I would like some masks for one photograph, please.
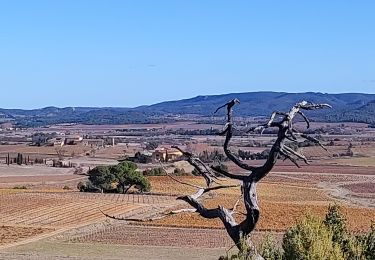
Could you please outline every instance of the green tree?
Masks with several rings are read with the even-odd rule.
[[[347,229],[346,224],[346,220],[344,216],[340,211],[340,207],[336,204],[332,205],[329,205],[327,213],[323,222],[328,229],[332,232],[332,241],[340,246],[343,253],[351,258],[354,257],[353,246],[354,246],[353,241],[350,234]]]
[[[125,194],[131,187],[135,186],[139,190],[143,192],[144,191],[149,191],[151,186],[149,182],[142,174],[137,171],[137,168],[136,164],[128,161],[124,161],[115,166],[111,167],[110,171],[114,173],[117,183],[117,190],[122,193]]]
[[[18,165],[22,165],[23,161],[23,155],[20,153],[18,153],[16,162]]]
[[[113,172],[112,172],[110,167],[106,166],[99,166],[94,168],[88,172],[89,176],[89,181],[102,192],[108,191],[114,189],[114,186],[113,186],[116,181],[116,177]]]
[[[138,190],[142,191],[149,191],[151,186],[149,182],[142,174],[137,171],[137,167],[134,163],[127,161],[118,164],[114,166],[99,166],[89,171],[89,181],[93,186],[98,188],[102,192],[116,192],[126,193],[131,187],[135,186]]]
[[[159,143],[154,141],[149,142],[146,146],[147,151],[148,150],[152,150],[156,149],[159,145]]]

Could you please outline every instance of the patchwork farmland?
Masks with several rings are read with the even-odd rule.
[[[216,259],[233,245],[220,221],[203,219],[197,213],[187,212],[159,217],[176,210],[184,209],[189,206],[176,197],[195,192],[195,188],[180,184],[167,176],[146,176],[151,184],[151,192],[142,194],[133,189],[127,194],[78,192],[77,183],[87,181],[87,171],[98,165],[113,165],[126,156],[133,155],[146,149],[139,136],[120,136],[129,142],[93,148],[82,145],[66,146],[63,158],[58,159],[55,148],[13,144],[0,147],[0,258],[13,259],[60,259],[64,256],[81,259],[95,259],[99,249],[102,255],[114,256],[118,250],[118,259],[122,258],[120,251],[132,255],[140,245],[146,245],[145,253],[152,259],[153,251],[160,258],[166,258],[181,247],[188,253],[185,259],[201,259],[199,253],[188,248],[198,247],[206,253],[207,259]],[[330,145],[327,153],[318,147],[312,146],[302,148],[301,152],[310,159],[310,164],[297,169],[292,163],[280,161],[269,175],[258,186],[258,195],[261,211],[261,215],[254,237],[255,242],[260,241],[265,234],[271,233],[278,239],[282,238],[283,232],[298,219],[308,213],[323,217],[329,204],[336,203],[340,205],[347,219],[349,229],[356,233],[368,231],[375,218],[375,204],[374,189],[375,185],[374,142],[362,141],[360,136],[353,141],[346,136]],[[139,131],[152,132],[146,139],[146,143],[156,142],[162,145],[178,144],[193,150],[199,154],[220,152],[222,139],[215,136],[181,136],[165,137],[142,125]],[[212,209],[222,204],[229,208],[236,202],[240,193],[239,187],[209,193],[205,206]],[[169,173],[179,170],[185,176],[174,176],[180,181],[200,186],[205,184],[202,178],[190,174],[193,168],[184,161],[163,164]],[[69,167],[53,167],[48,164],[5,164],[8,152],[14,157],[21,152],[25,157],[38,158],[49,161],[62,159]],[[260,137],[251,137],[257,147],[247,147],[244,137],[235,137],[233,141],[235,149],[259,153],[266,149],[273,138],[271,134]],[[160,167],[159,163],[137,163],[140,171]],[[223,162],[231,172],[246,174],[242,170],[227,161]],[[107,218],[103,213],[116,217],[143,221],[124,221]],[[262,158],[245,162],[254,165],[260,165],[265,162]],[[103,134],[104,128],[92,126],[90,131]],[[222,184],[234,185],[239,183],[231,180],[221,180]],[[105,131],[118,131],[119,126],[110,126]],[[190,129],[205,126],[191,124]],[[167,129],[178,130],[179,124]],[[244,211],[243,205],[239,205],[239,213]],[[347,156],[349,145],[353,154]],[[56,126],[53,130],[60,130],[65,127]],[[157,131],[168,131],[159,126]],[[332,140],[340,139],[333,135]],[[236,218],[241,219],[240,213]],[[58,247],[57,251],[50,250]]]

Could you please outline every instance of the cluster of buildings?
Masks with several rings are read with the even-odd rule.
[[[35,144],[42,144],[54,146],[59,147],[61,147],[65,145],[75,145],[82,144],[86,146],[95,147],[104,147],[105,143],[103,139],[84,139],[82,136],[78,135],[59,136],[51,138],[47,138],[44,136],[40,136],[36,135],[35,137],[34,135],[32,142]]]

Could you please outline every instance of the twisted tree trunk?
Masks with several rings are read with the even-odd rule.
[[[206,180],[206,187],[201,187],[197,185],[184,182],[168,174],[172,179],[182,184],[197,188],[197,192],[191,195],[182,196],[177,198],[188,203],[194,209],[183,209],[169,213],[196,212],[201,216],[208,219],[220,218],[228,234],[240,251],[246,251],[255,255],[260,259],[262,258],[255,253],[249,236],[256,226],[260,216],[260,211],[257,198],[256,185],[260,181],[271,171],[279,158],[283,158],[289,160],[299,167],[297,160],[303,160],[307,165],[308,162],[305,156],[295,151],[287,145],[287,141],[294,142],[298,142],[298,137],[315,143],[323,147],[319,140],[301,133],[293,128],[293,120],[296,115],[300,115],[309,129],[310,123],[307,117],[303,114],[302,110],[309,110],[325,108],[329,108],[329,104],[315,104],[304,101],[296,104],[287,112],[281,112],[277,111],[273,112],[268,123],[251,128],[246,132],[263,131],[268,128],[278,128],[277,138],[271,149],[267,161],[261,166],[252,166],[245,163],[238,158],[230,151],[229,146],[233,133],[233,107],[241,101],[234,99],[215,110],[215,114],[220,109],[226,107],[227,111],[227,121],[221,135],[225,135],[225,141],[223,146],[226,156],[239,167],[247,171],[249,174],[237,174],[228,172],[217,166],[213,166],[209,167],[196,156],[191,153],[187,152],[176,146],[173,147],[182,152],[186,159],[200,174]],[[241,185],[241,197],[234,205],[232,209],[228,209],[222,206],[211,209],[206,208],[203,203],[205,194],[209,191],[237,187]],[[245,207],[246,211],[244,219],[239,223],[236,222],[234,215],[241,199]],[[215,172],[232,179],[238,180],[242,183],[239,185],[222,185],[216,176]],[[116,217],[106,215],[106,216],[117,219]],[[164,216],[154,218],[159,219]]]
[[[263,132],[266,128],[274,127],[278,128],[277,138],[270,151],[269,156],[265,163],[261,166],[257,167],[251,166],[243,162],[232,153],[229,149],[229,144],[233,134],[233,121],[232,117],[233,111],[233,106],[240,103],[237,98],[216,109],[215,114],[220,108],[227,107],[227,120],[224,131],[221,134],[226,136],[224,144],[224,151],[227,157],[238,166],[250,172],[246,175],[235,174],[227,172],[218,167],[210,167],[215,171],[232,179],[236,179],[242,181],[243,202],[246,210],[245,218],[242,222],[237,223],[233,216],[238,202],[231,211],[221,206],[215,209],[206,209],[201,202],[192,196],[186,196],[181,198],[195,208],[198,213],[203,217],[208,218],[220,218],[229,235],[236,245],[239,250],[246,250],[253,247],[248,236],[255,228],[260,216],[260,211],[257,198],[256,185],[261,180],[270,172],[280,157],[291,160],[298,167],[297,160],[302,159],[306,164],[308,162],[304,155],[298,153],[285,144],[288,139],[293,142],[297,142],[297,136],[321,145],[318,140],[300,133],[293,128],[293,120],[296,115],[301,115],[309,128],[309,121],[305,115],[300,110],[309,110],[330,107],[328,104],[313,104],[304,101],[295,105],[286,113],[277,111],[272,114],[270,120],[265,124],[252,128],[247,132],[260,130]],[[200,170],[192,164],[204,177],[206,175],[213,176],[210,172],[204,172]],[[281,121],[275,121],[275,116],[282,116]]]

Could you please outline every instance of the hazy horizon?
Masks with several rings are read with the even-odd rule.
[[[254,93],[261,92],[266,92],[283,93],[294,94],[313,93],[317,93],[333,95],[350,94],[356,94],[375,95],[375,93],[353,92],[332,93],[318,92],[309,91],[305,92],[295,92],[275,91],[251,91],[247,92],[236,92],[224,93],[205,95],[198,95],[190,97],[184,97],[179,99],[163,100],[154,103],[146,104],[142,104],[135,106],[79,106],[81,105],[75,106],[57,106],[53,105],[53,104],[41,107],[19,108],[21,107],[0,107],[2,109],[15,109],[28,110],[41,109],[50,107],[63,108],[77,108],[81,107],[102,108],[128,108],[130,109],[139,107],[152,105],[165,102],[191,99],[200,96],[216,96],[232,94]]]

